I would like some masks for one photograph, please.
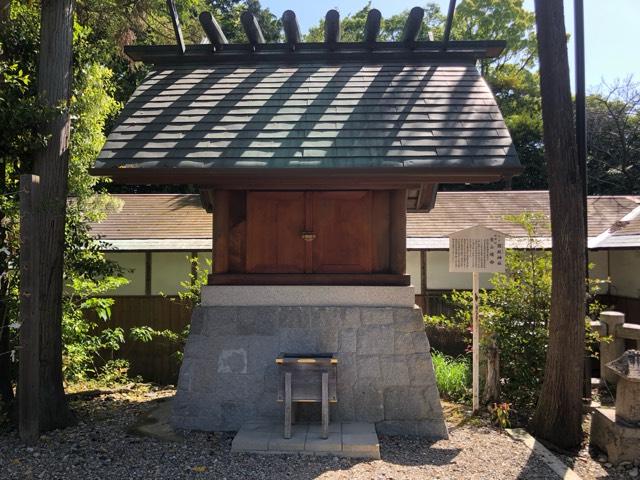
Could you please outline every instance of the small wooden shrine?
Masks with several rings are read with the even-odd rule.
[[[177,45],[125,47],[129,58],[151,65],[151,71],[125,106],[92,171],[118,182],[145,184],[197,184],[200,188],[204,207],[214,212],[214,269],[203,292],[203,306],[196,311],[181,373],[174,418],[179,426],[204,429],[236,429],[247,417],[280,415],[270,382],[277,383],[272,361],[282,352],[334,353],[338,359],[338,418],[372,420],[382,431],[445,436],[426,338],[405,270],[407,211],[428,211],[434,205],[438,184],[491,182],[512,177],[521,170],[513,144],[492,93],[476,67],[477,60],[498,56],[505,46],[503,41],[462,41],[449,39],[455,3],[451,3],[443,39],[417,41],[425,11],[417,7],[410,11],[400,42],[377,42],[381,18],[379,10],[369,11],[361,43],[340,42],[339,12],[332,10],[326,14],[324,43],[303,43],[294,12],[286,11],[282,18],[286,42],[266,44],[256,19],[249,11],[240,17],[249,43],[231,45],[210,12],[199,15],[208,43],[185,46],[173,2],[168,0],[177,38]],[[272,332],[261,329],[266,316],[273,315]],[[216,368],[217,374],[206,378],[207,369]]]

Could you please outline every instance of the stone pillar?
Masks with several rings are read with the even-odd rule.
[[[600,320],[602,327],[600,334],[606,336],[613,337],[608,341],[604,341],[600,343],[600,369],[601,379],[611,384],[616,384],[619,377],[609,369],[606,365],[611,362],[619,358],[625,352],[625,340],[622,338],[617,338],[615,334],[617,326],[623,324],[625,320],[625,316],[622,312],[608,311],[600,313]]]

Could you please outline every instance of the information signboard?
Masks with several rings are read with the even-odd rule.
[[[505,235],[500,232],[481,226],[474,226],[449,235],[449,272],[505,272]]]
[[[505,234],[482,226],[475,226],[454,233],[449,236],[449,272],[472,272],[473,309],[472,314],[472,331],[473,335],[472,354],[472,405],[474,413],[480,410],[480,396],[479,392],[480,380],[479,370],[480,366],[480,348],[479,293],[479,272],[505,272]]]

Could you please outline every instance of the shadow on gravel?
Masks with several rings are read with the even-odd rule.
[[[445,448],[434,446],[432,442],[419,438],[387,436],[379,436],[380,440],[381,458],[383,461],[398,465],[415,466],[427,465],[440,466],[450,464],[455,457],[462,451],[458,448]]]

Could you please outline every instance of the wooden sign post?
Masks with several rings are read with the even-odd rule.
[[[475,226],[454,233],[449,236],[449,272],[472,272],[473,309],[472,314],[472,406],[474,413],[480,410],[480,343],[481,337],[479,315],[479,272],[504,272],[505,268],[504,262],[505,254],[505,235],[500,232],[480,226]]]

